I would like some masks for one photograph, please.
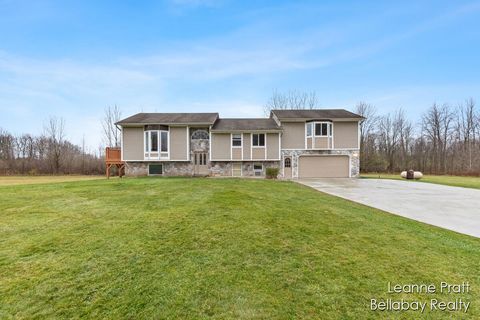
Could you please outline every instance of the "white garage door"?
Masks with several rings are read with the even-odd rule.
[[[299,161],[298,174],[299,178],[324,178],[349,177],[349,156],[300,156]]]

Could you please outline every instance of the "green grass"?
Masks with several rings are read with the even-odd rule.
[[[471,302],[468,318],[480,318],[480,240],[406,219],[318,192],[295,183],[252,179],[143,179],[103,180],[0,187],[0,319],[86,318],[131,319],[303,319],[428,318],[466,318],[462,312],[429,312],[423,315],[413,312],[373,312],[368,309],[370,298],[389,298],[427,301],[434,296],[446,301],[462,298]],[[386,294],[388,281],[395,283],[469,282],[473,292],[457,295]]]
[[[463,187],[468,188],[480,189],[480,177],[460,176],[438,175],[424,175],[422,179],[418,180],[407,180],[410,182],[423,182],[439,184],[451,186]],[[401,178],[399,172],[398,174],[376,173],[362,173],[361,178],[389,179],[408,181],[405,179]]]

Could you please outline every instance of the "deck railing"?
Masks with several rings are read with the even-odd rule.
[[[121,159],[121,148],[115,147],[107,147],[105,153],[106,171],[106,175],[108,179],[110,176],[110,170],[112,167],[116,167],[116,173],[117,171],[119,177],[122,177],[125,173],[125,164]]]
[[[106,148],[105,157],[106,163],[109,164],[122,163],[121,156],[121,148],[115,147],[108,147]]]

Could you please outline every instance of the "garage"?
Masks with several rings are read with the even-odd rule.
[[[349,177],[349,156],[334,156],[324,155],[322,156],[303,156],[299,157],[298,176],[300,178],[341,178]]]

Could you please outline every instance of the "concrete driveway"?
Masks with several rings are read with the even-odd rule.
[[[299,179],[299,183],[312,187],[320,191],[350,200],[405,217],[480,238],[480,190],[439,185],[419,182],[376,179],[338,179]]]

